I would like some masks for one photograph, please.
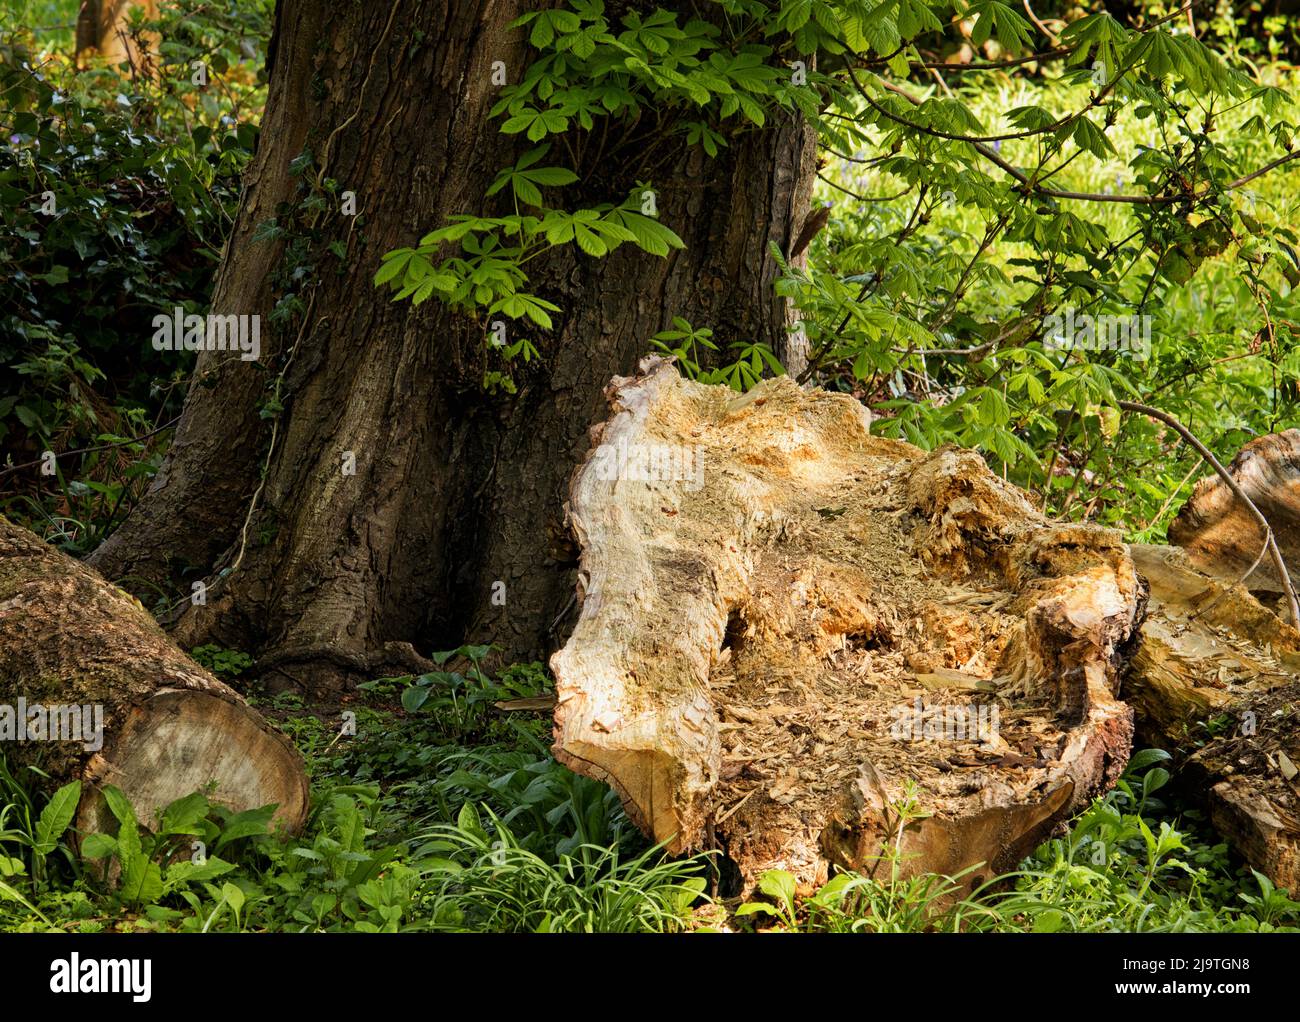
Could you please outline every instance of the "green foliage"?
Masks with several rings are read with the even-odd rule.
[[[709,384],[725,384],[738,391],[750,389],[769,369],[774,376],[784,375],[785,370],[769,347],[761,342],[735,342],[728,347],[737,357],[729,364],[709,369],[702,366],[703,356],[700,349],[714,353],[719,349],[713,341],[713,331],[708,328],[696,328],[680,317],[673,317],[673,329],[659,332],[651,338],[652,347],[675,358],[683,374],[699,382]]]
[[[458,214],[448,224],[426,234],[415,248],[400,248],[385,255],[374,281],[416,304],[435,297],[471,315],[527,320],[533,330],[550,331],[560,307],[530,291],[525,264],[549,249],[572,245],[589,258],[603,258],[626,242],[660,257],[685,244],[676,232],[658,220],[654,184],[638,176],[661,146],[681,140],[713,157],[739,134],[764,125],[771,110],[798,105],[810,113],[817,105],[812,91],[792,88],[773,62],[774,48],[731,26],[726,30],[709,20],[660,9],[645,13],[628,11],[611,21],[602,0],[575,0],[567,8],[529,12],[516,21],[537,54],[518,82],[504,85],[491,112],[505,135],[521,135],[536,145],[499,173],[484,197],[498,201],[497,216]],[[564,188],[581,199],[586,191],[578,155],[598,146],[608,168],[631,165],[627,191],[569,210],[560,204]],[[488,371],[483,384],[490,389],[516,389],[508,364],[518,356],[526,363],[542,354],[534,341],[521,339],[497,351],[507,369]],[[780,371],[771,353],[760,345],[743,346],[729,382],[738,387],[753,382],[767,364]],[[650,115],[659,125],[653,137],[631,157],[625,132]],[[566,160],[561,160],[552,143],[561,142]],[[459,254],[444,255],[451,245]]]
[[[980,896],[994,887],[996,881],[981,886],[971,897],[964,896],[965,881],[980,868],[978,864],[953,877],[936,874],[906,875],[901,842],[907,826],[926,815],[919,808],[911,785],[891,808],[898,823],[893,847],[886,847],[871,876],[842,871],[806,899],[798,900],[795,877],[785,871],[771,870],[760,876],[759,891],[769,900],[745,902],[735,909],[735,918],[767,917],[782,929],[793,932],[956,932],[966,928],[967,915],[988,915],[980,905]]]
[[[48,862],[57,852],[66,855],[66,849],[60,842],[71,824],[81,793],[80,782],[74,781],[61,787],[50,796],[38,813],[29,791],[13,777],[4,759],[0,757],[0,798],[5,802],[0,807],[0,878],[6,881],[0,894],[27,904],[12,885],[24,878],[28,878],[32,894],[38,894],[48,886],[50,871]],[[5,853],[5,844],[18,855]],[[69,856],[66,861],[75,867],[75,861]]]
[[[1295,51],[1296,29],[1241,9],[1206,14],[1198,40],[1161,4],[1135,29],[1111,13],[1046,2],[1052,40],[1010,3],[719,0],[689,15],[573,0],[518,19],[533,59],[499,94],[491,116],[519,148],[474,207],[383,258],[373,279],[400,301],[438,300],[479,321],[512,319],[520,332],[497,346],[485,327],[484,388],[507,392],[542,358],[564,309],[535,290],[527,264],[561,248],[586,261],[626,246],[667,259],[692,233],[657,216],[655,164],[682,142],[712,159],[796,109],[815,129],[825,156],[817,198],[837,203],[801,267],[772,247],[812,356],[806,379],[851,393],[878,412],[876,430],[929,448],[948,441],[979,447],[1009,479],[1037,490],[1051,513],[1123,524],[1136,539],[1159,539],[1200,464],[1155,423],[1121,416],[1116,401],[1135,396],[1179,416],[1225,458],[1247,438],[1291,423],[1299,396],[1293,73],[1256,62]],[[0,928],[235,930],[668,930],[688,927],[705,889],[702,861],[671,861],[633,829],[612,791],[555,763],[542,716],[503,716],[492,704],[548,690],[538,664],[490,672],[484,645],[438,654],[436,672],[363,684],[354,737],[335,726],[338,705],[310,711],[297,696],[267,700],[310,764],[314,805],[304,834],[287,841],[270,834],[271,807],[234,815],[197,792],[166,808],[154,833],[115,788],[102,792],[115,832],[77,836],[70,829],[81,790],[0,773]],[[267,34],[269,4],[180,0],[132,29],[165,40],[146,66],[79,71],[44,48],[67,37],[40,32],[51,5],[11,4],[0,28],[0,124],[11,143],[0,157],[0,434],[17,465],[1,470],[0,503],[73,551],[90,550],[127,512],[155,470],[192,365],[151,351],[149,321],[161,308],[205,312],[214,264],[229,229],[265,91],[254,55]],[[906,876],[898,844],[869,876],[842,873],[807,898],[779,871],[762,877],[759,898],[735,909],[736,925],[836,931],[1276,930],[1300,927],[1300,905],[1232,858],[1195,811],[1170,807],[1165,756],[1141,754],[1118,787],[1010,874],[967,892],[969,876]],[[305,312],[302,282],[319,274],[316,231],[341,187],[319,167],[312,141],[291,166],[300,190],[255,236],[285,241],[272,325],[288,330]],[[741,390],[785,370],[766,346],[676,317],[646,344],[675,357],[688,377]],[[1077,316],[1152,317],[1147,356],[1049,344],[1049,322],[1068,310]],[[228,679],[251,666],[245,654],[206,645],[194,657]],[[277,377],[261,410],[274,419],[288,400]],[[51,479],[31,465],[46,448],[62,454]],[[193,82],[195,60],[221,79],[221,89]],[[920,815],[906,795],[896,808],[904,821]]]
[[[396,785],[414,778],[424,778],[446,752],[441,736],[441,726],[430,716],[397,717],[391,711],[359,706],[354,709],[357,734],[351,738],[340,738],[340,726],[315,716],[305,715],[300,706],[281,725],[303,752],[313,776],[345,779],[362,783],[382,783]],[[405,684],[408,679],[385,679]]]
[[[830,163],[821,175],[820,197],[835,203],[828,227],[814,241],[806,269],[790,269],[778,288],[797,305],[812,352],[807,378],[854,394],[881,414],[874,429],[929,449],[946,442],[981,448],[1000,473],[1040,494],[1050,512],[1125,525],[1137,539],[1158,539],[1192,485],[1199,463],[1163,426],[1118,412],[1121,398],[1153,404],[1190,425],[1225,460],[1249,437],[1284,427],[1295,416],[1300,355],[1293,325],[1300,270],[1293,221],[1294,74],[1254,64],[1236,47],[1188,35],[1164,8],[1136,29],[1103,11],[1057,22],[1062,55],[999,67],[1006,57],[1053,48],[1015,11],[998,3],[973,5],[976,20],[944,29],[942,45],[924,4],[871,10],[845,3],[821,5],[823,16],[800,24],[796,44],[844,54],[842,60],[820,59],[817,84],[828,102],[816,123]],[[983,50],[985,58],[936,84],[917,60],[935,61],[948,41]],[[1066,314],[1082,322],[1140,326],[1143,343],[1129,347],[1118,329],[1091,337],[1076,328],[1064,344],[1053,341]]]
[[[377,285],[391,284],[395,300],[410,299],[415,306],[434,296],[461,310],[526,320],[543,331],[553,328],[552,314],[560,307],[526,290],[528,280],[524,264],[547,250],[573,243],[588,256],[603,257],[627,241],[659,256],[684,244],[674,232],[638,211],[645,188],[618,204],[606,203],[572,212],[542,208],[538,185],[553,186],[576,179],[572,172],[558,167],[532,168],[550,147],[542,146],[527,152],[514,167],[503,171],[487,194],[492,195],[510,183],[516,213],[495,217],[456,216],[451,225],[425,234],[416,247],[398,248],[386,254],[374,280]],[[526,337],[499,348],[506,361],[520,356],[525,364],[538,356],[538,348]],[[438,254],[448,242],[458,243],[461,254],[435,263]],[[514,389],[509,374],[499,374],[490,381]],[[520,205],[537,208],[537,213],[519,213]]]
[[[87,878],[61,890],[33,882],[30,898],[14,887],[25,872],[22,860],[0,854],[0,897],[21,905],[29,914],[43,926],[53,925],[34,900],[49,909],[57,907],[62,922],[83,930],[99,928],[78,907],[92,898],[122,927],[197,931],[281,928],[304,929],[393,930],[413,899],[415,873],[403,865],[398,847],[373,845],[374,823],[382,814],[376,787],[338,785],[323,792],[303,838],[287,842],[273,836],[273,805],[235,814],[196,792],[163,809],[155,831],[142,826],[129,802],[116,787],[107,786],[99,791],[118,826],[115,834],[93,833],[82,836],[79,855],[93,865]],[[8,841],[25,845],[33,855],[46,854],[56,845],[72,858],[71,847],[63,840],[80,792],[75,782],[52,796],[31,838],[8,829],[0,830],[0,853]]]
[[[509,829],[489,811],[487,827],[472,806],[466,803],[455,822],[432,828],[415,852],[431,881],[420,906],[432,930],[482,930],[492,932],[664,932],[683,928],[696,901],[702,897],[706,884],[701,860],[669,861],[655,847],[628,861],[620,861],[617,848],[583,847],[578,857],[562,856],[554,865],[521,847]]]
[[[430,798],[435,807],[433,815],[446,819],[453,818],[455,808],[473,800],[494,813],[503,825],[512,829],[521,848],[553,864],[569,856],[587,860],[593,849],[640,849],[646,842],[627,818],[616,794],[607,785],[576,774],[557,763],[538,739],[522,728],[517,728],[520,748],[453,751],[443,755],[439,762],[440,777],[426,790],[415,784],[409,792],[417,803]]]
[[[256,885],[245,884],[252,925],[369,932],[395,932],[411,905],[415,890],[415,873],[403,863],[401,849],[395,844],[376,844],[372,839],[386,814],[376,786],[344,785],[322,792],[309,827],[309,836],[284,845],[268,843],[264,848],[268,858]]]
[[[132,806],[120,790],[110,785],[98,790],[118,825],[117,835],[94,833],[84,836],[80,851],[87,860],[107,860],[100,877],[107,885],[113,878],[107,864],[110,859],[117,865],[116,885],[109,885],[110,895],[120,906],[145,910],[151,919],[163,920],[180,916],[162,904],[173,894],[197,905],[198,897],[189,890],[191,885],[206,885],[211,893],[210,881],[233,871],[235,865],[214,855],[207,856],[209,846],[216,853],[241,839],[268,834],[274,808],[270,806],[233,814],[221,807],[213,806],[202,793],[191,793],[163,809],[156,832],[141,827]]]
[[[216,675],[230,679],[237,678],[253,664],[253,657],[240,651],[227,649],[213,644],[205,644],[189,650],[190,657]]]
[[[39,802],[7,772],[0,773],[0,929],[98,929],[382,931],[438,930],[656,932],[708,926],[724,910],[707,899],[707,859],[671,859],[645,841],[626,818],[613,791],[558,765],[527,726],[515,726],[512,742],[474,748],[443,744],[404,780],[357,784],[349,770],[382,778],[398,719],[389,710],[366,708],[354,738],[330,740],[358,745],[342,758],[315,741],[305,749],[313,775],[313,806],[304,834],[287,840],[272,833],[272,806],[235,814],[196,792],[163,809],[154,828],[145,827],[115,787],[101,793],[116,830],[80,835],[78,854],[70,826],[81,789],[74,782]],[[885,850],[872,874],[840,873],[807,897],[798,894],[793,876],[774,870],[760,878],[759,897],[732,909],[732,925],[772,927],[798,932],[1119,931],[1270,931],[1300,928],[1300,905],[1262,876],[1237,864],[1196,813],[1164,802],[1170,778],[1166,753],[1139,752],[1118,787],[1079,816],[1066,836],[1045,843],[1013,873],[970,886],[977,866],[957,876],[908,875],[899,843]],[[903,821],[921,819],[918,803],[905,792],[894,808]],[[424,739],[397,729],[412,745]]]
[[[1258,872],[1232,867],[1225,844],[1212,844],[1176,819],[1155,817],[1167,807],[1154,795],[1168,784],[1170,774],[1156,763],[1169,759],[1166,754],[1152,750],[1135,756],[1118,788],[1083,813],[1065,838],[1052,840],[1040,847],[1015,876],[1016,890],[998,901],[998,911],[1037,931],[1101,932],[1216,931],[1267,931],[1300,928],[1300,903],[1289,899]],[[1194,824],[1200,820],[1199,813],[1188,812],[1184,818]]]
[[[435,653],[432,658],[436,664],[443,665],[454,658],[464,658],[470,665],[463,671],[436,671],[413,677],[401,697],[402,706],[409,712],[430,712],[445,740],[462,743],[484,735],[493,721],[493,702],[535,696],[542,692],[538,676],[516,671],[506,673],[494,680],[483,668],[483,661],[492,647],[465,645],[454,650]]]
[[[1203,40],[1181,31],[1173,10],[1159,8],[1137,29],[1106,12],[1068,12],[1054,37],[1044,37],[1018,9],[999,3],[723,2],[689,20],[671,10],[609,14],[600,0],[578,0],[518,20],[537,56],[493,107],[503,133],[539,143],[501,171],[485,198],[500,202],[495,215],[465,214],[384,259],[375,280],[417,303],[434,296],[483,319],[500,314],[550,331],[557,306],[528,290],[525,263],[548,248],[571,244],[597,259],[627,240],[660,255],[679,240],[636,210],[652,159],[607,160],[610,168],[632,166],[639,178],[626,194],[572,210],[559,205],[564,194],[586,198],[583,155],[649,115],[657,119],[651,151],[680,137],[711,156],[779,111],[796,109],[811,121],[834,162],[822,179],[825,197],[854,199],[818,240],[807,268],[789,269],[778,290],[797,305],[811,350],[809,377],[854,392],[886,415],[879,430],[929,448],[948,441],[981,448],[1018,483],[1038,487],[1052,509],[1111,517],[1124,495],[1144,537],[1158,531],[1192,463],[1152,444],[1161,434],[1147,422],[1120,421],[1115,402],[1138,394],[1179,415],[1218,424],[1220,450],[1282,422],[1298,398],[1291,289],[1300,279],[1300,258],[1283,202],[1257,202],[1273,178],[1251,172],[1290,159],[1292,101],[1284,82],[1247,59],[1237,20],[1219,14]],[[743,389],[782,368],[768,348],[676,320],[649,343],[676,356],[690,377]],[[1045,323],[1066,308],[1085,316],[1152,318],[1150,357],[1048,344]],[[937,88],[919,62],[951,51],[952,42],[987,54],[987,61]],[[485,371],[486,388],[515,390],[510,363],[544,358],[546,347],[531,337],[497,346],[501,367]],[[1212,401],[1228,375],[1241,412],[1225,421]],[[1223,311],[1208,339],[1194,325],[1210,303]],[[1062,51],[1006,67],[1003,60],[1036,49]],[[1153,448],[1168,465],[1148,472]]]
[[[268,5],[185,1],[164,5],[159,22],[137,23],[134,30],[159,33],[165,40],[157,66],[77,69],[69,53],[42,49],[54,39],[32,35],[29,22],[0,18],[0,127],[9,142],[0,153],[0,294],[0,435],[15,471],[0,470],[0,506],[75,553],[87,552],[99,543],[137,500],[160,461],[167,425],[178,414],[194,355],[154,352],[152,316],[178,307],[205,313],[216,263],[237,207],[241,174],[251,156],[265,90],[249,59],[269,30]],[[214,77],[205,88],[192,82],[191,63],[200,60]],[[54,479],[40,472],[43,451],[59,455]]]
[[[979,903],[978,897],[964,897],[964,883],[972,869],[952,877],[936,874],[925,874],[885,881],[853,872],[839,873],[802,901],[795,898],[795,878],[784,871],[772,870],[760,877],[759,891],[770,900],[743,903],[734,911],[737,918],[768,916],[779,928],[791,932],[863,932],[882,933],[959,932],[991,917],[1000,918]]]

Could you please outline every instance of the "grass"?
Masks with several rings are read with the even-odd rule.
[[[485,716],[454,741],[439,738],[465,724],[463,686],[390,679],[368,686],[359,702],[310,710],[295,697],[260,697],[259,708],[277,719],[303,751],[312,781],[312,810],[304,833],[286,843],[268,834],[269,812],[230,813],[197,793],[168,808],[157,834],[138,826],[128,806],[118,804],[115,832],[81,838],[86,860],[72,852],[65,798],[32,796],[37,778],[0,770],[0,931],[319,931],[668,932],[696,929],[818,932],[1089,931],[1265,931],[1300,928],[1300,905],[1240,864],[1171,789],[1163,752],[1141,753],[1119,786],[1008,874],[968,892],[965,876],[908,875],[895,854],[875,879],[844,872],[807,897],[797,895],[794,877],[775,871],[765,874],[750,901],[712,899],[713,867],[707,855],[670,858],[632,827],[612,791],[555,763],[545,745],[546,720]],[[494,678],[474,663],[476,690],[494,693],[504,679],[512,691],[545,680],[536,664]],[[432,690],[417,712],[406,710],[402,697],[413,687]],[[112,887],[102,880],[114,857],[127,881]],[[340,736],[338,722],[345,711],[355,715],[356,734]]]

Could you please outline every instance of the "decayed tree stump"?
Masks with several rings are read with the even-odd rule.
[[[787,378],[763,383],[744,395],[683,380],[669,362],[650,357],[635,378],[616,378],[608,388],[612,417],[593,431],[593,450],[573,477],[567,513],[582,547],[579,620],[567,645],[550,661],[557,681],[555,755],[574,770],[612,783],[636,823],[674,851],[720,846],[750,881],[764,868],[781,867],[815,883],[831,864],[872,871],[886,848],[900,848],[903,872],[959,870],[982,861],[993,871],[1012,867],[1055,823],[1113,783],[1131,754],[1132,713],[1115,695],[1120,653],[1141,619],[1142,587],[1119,534],[1101,528],[1052,525],[974,453],[947,448],[932,452],[869,434],[867,410],[847,396],[801,390]],[[922,814],[899,832],[900,807]]]
[[[97,786],[110,783],[122,789],[146,826],[173,800],[199,790],[237,811],[276,803],[276,820],[289,831],[301,828],[308,810],[308,788],[303,761],[293,746],[232,690],[182,653],[138,602],[87,567],[55,550],[31,533],[0,517],[0,738],[0,748],[13,763],[38,765],[57,783],[80,778],[85,784],[76,824],[81,831],[103,829],[108,822]],[[35,726],[25,735],[4,732],[14,724],[21,704]],[[91,731],[95,720],[102,722],[102,749]],[[60,707],[58,719],[48,713],[51,706]],[[47,740],[59,735],[77,740]]]
[[[1131,551],[1141,574],[1150,581],[1150,601],[1139,644],[1124,679],[1123,698],[1136,708],[1141,735],[1149,743],[1178,753],[1187,750],[1181,767],[1206,802],[1213,825],[1256,868],[1276,884],[1300,895],[1300,689],[1300,633],[1259,603],[1242,585],[1222,583],[1197,571],[1187,553],[1174,547],[1134,546]]]
[[[1271,558],[1262,555],[1265,535],[1258,522],[1218,475],[1211,475],[1198,481],[1192,495],[1168,529],[1169,541],[1186,549],[1191,566],[1224,581],[1234,582],[1244,579],[1247,587],[1256,592],[1281,593],[1285,590]],[[1262,436],[1246,444],[1228,467],[1229,473],[1269,522],[1293,583],[1300,574],[1300,429]]]

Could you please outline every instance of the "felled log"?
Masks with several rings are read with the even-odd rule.
[[[55,785],[79,778],[84,784],[76,825],[83,833],[111,827],[99,790],[103,784],[116,784],[131,801],[141,822],[149,825],[172,801],[198,790],[236,811],[277,804],[276,821],[291,832],[303,826],[308,808],[308,787],[303,762],[294,747],[237,694],[179,650],[138,602],[87,567],[55,550],[36,536],[0,517],[0,740],[0,749],[14,765],[39,765]]]
[[[1113,530],[1051,524],[974,453],[946,447],[930,454],[907,443],[870,436],[867,410],[848,396],[802,390],[787,378],[762,383],[745,395],[683,380],[669,362],[650,357],[637,377],[611,381],[609,420],[593,430],[592,451],[572,479],[567,515],[581,546],[579,619],[567,644],[550,661],[557,683],[555,754],[573,770],[611,783],[634,821],[671,851],[720,847],[750,882],[763,868],[785,868],[807,883],[824,879],[829,865],[888,873],[891,848],[902,872],[1011,869],[1059,821],[1113,783],[1131,754],[1132,714],[1115,696],[1121,652],[1140,620],[1142,593],[1128,550]]]
[[[1262,555],[1265,539],[1264,531],[1246,506],[1217,474],[1201,479],[1167,531],[1171,542],[1186,549],[1192,566],[1220,580],[1232,582],[1244,579],[1249,590],[1268,593],[1284,593],[1283,583],[1271,558]],[[1300,430],[1293,429],[1260,437],[1246,444],[1227,468],[1230,475],[1269,522],[1289,574],[1300,577]]]
[[[1213,579],[1198,571],[1187,554],[1176,547],[1133,546],[1133,559],[1151,587],[1148,613],[1141,629],[1141,640],[1125,674],[1122,696],[1135,710],[1144,742],[1173,751],[1196,750],[1179,764],[1192,789],[1205,799],[1212,825],[1258,870],[1279,886],[1300,895],[1300,699],[1300,632],[1259,603],[1243,586]]]

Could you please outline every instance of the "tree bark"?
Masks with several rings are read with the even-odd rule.
[[[761,384],[745,395],[684,381],[670,363],[651,357],[639,376],[610,384],[611,419],[596,431],[594,449],[573,479],[567,512],[582,546],[581,615],[568,644],[550,660],[557,684],[555,756],[575,770],[614,785],[634,821],[673,851],[718,846],[750,882],[767,868],[786,868],[807,884],[824,880],[829,864],[874,872],[895,852],[902,875],[930,871],[952,874],[984,863],[966,882],[1012,867],[1056,824],[1114,782],[1129,759],[1133,714],[1115,696],[1121,653],[1141,618],[1142,590],[1126,548],[1114,530],[1050,524],[973,452],[944,448],[932,453],[868,433],[868,412],[849,396],[801,390],[787,378]]]
[[[778,272],[768,242],[785,250],[807,210],[814,167],[813,133],[799,116],[773,116],[766,129],[738,133],[713,161],[677,138],[654,149],[617,135],[575,168],[585,181],[575,202],[620,201],[636,181],[651,178],[661,217],[688,245],[665,260],[624,248],[601,260],[565,250],[529,268],[540,293],[563,307],[551,334],[537,338],[543,363],[524,372],[514,397],[486,395],[480,383],[492,363],[483,325],[438,304],[393,303],[370,283],[380,257],[461,212],[486,212],[485,188],[525,147],[487,115],[497,96],[491,64],[502,60],[514,82],[529,62],[523,31],[507,28],[523,9],[518,3],[338,5],[319,0],[283,0],[276,11],[267,108],[244,199],[219,272],[212,312],[265,315],[291,291],[305,310],[288,331],[263,339],[264,358],[257,365],[223,353],[203,352],[171,452],[145,500],[91,561],[122,584],[207,577],[211,593],[207,606],[190,608],[175,633],[184,643],[208,639],[256,652],[271,681],[320,690],[382,670],[408,670],[419,654],[476,636],[496,642],[511,656],[534,657],[547,648],[571,592],[573,558],[559,510],[570,466],[582,456],[609,377],[631,370],[654,334],[680,315],[727,341],[760,340],[786,352],[786,308],[771,286]],[[256,228],[301,199],[303,182],[317,179],[355,193],[359,216],[343,216],[336,202],[287,239],[256,240]],[[279,376],[280,418],[258,415]],[[303,175],[289,165],[306,150],[313,162]],[[348,451],[355,457],[355,476],[341,471]]]
[[[121,788],[146,826],[156,822],[158,812],[176,799],[200,790],[236,811],[277,804],[276,820],[290,831],[302,827],[309,807],[305,769],[298,752],[235,692],[185,656],[137,601],[84,566],[0,516],[0,728],[5,752],[15,763],[38,766],[57,784],[78,778],[84,785],[77,826],[84,831],[104,829],[98,787],[109,783]]]

